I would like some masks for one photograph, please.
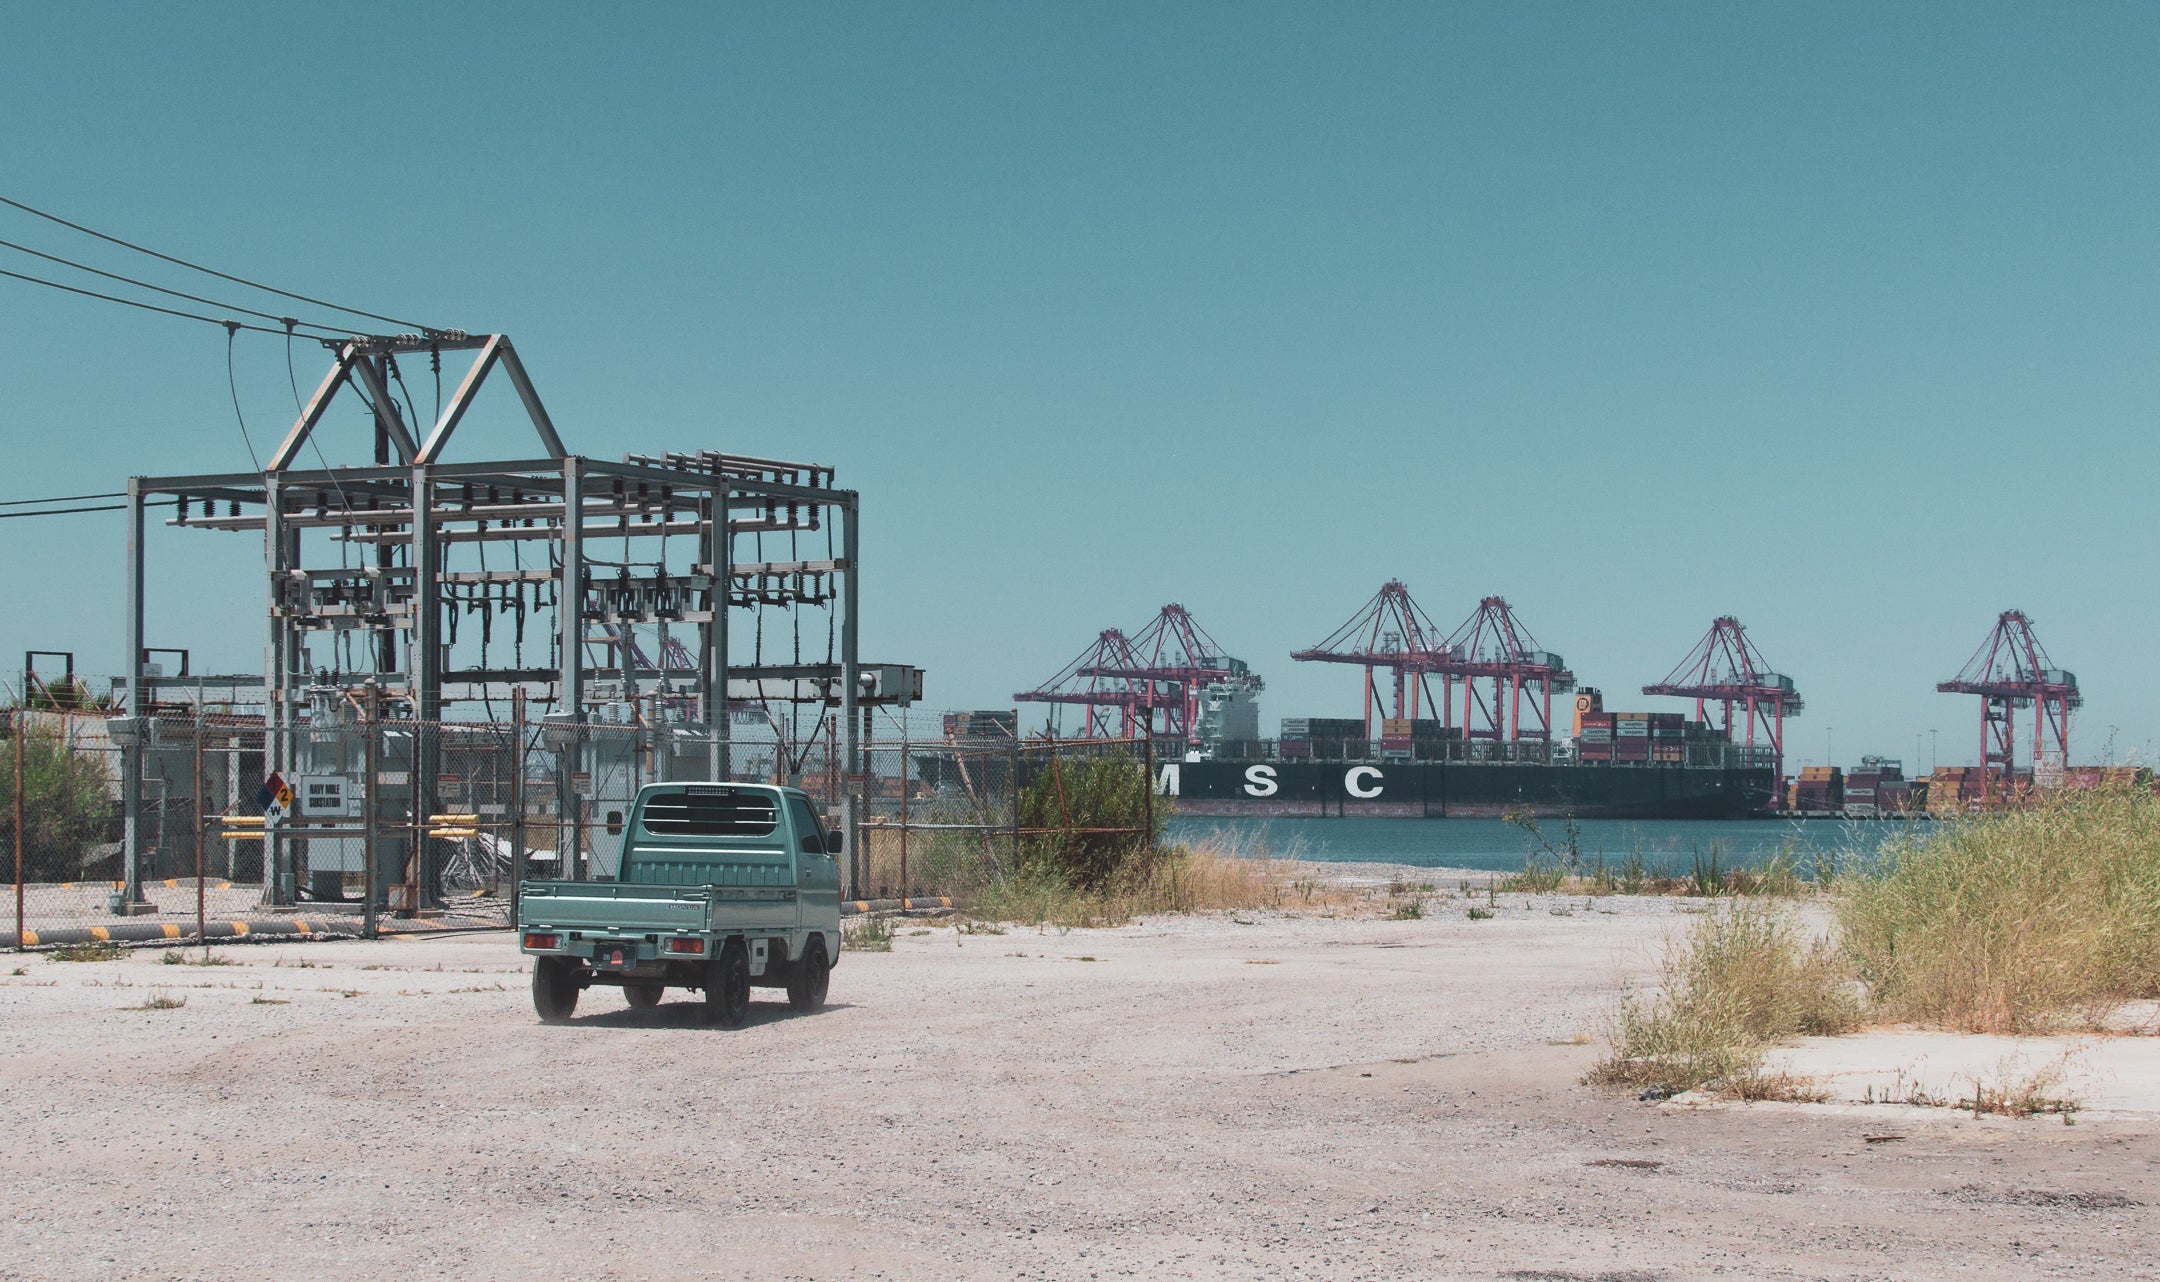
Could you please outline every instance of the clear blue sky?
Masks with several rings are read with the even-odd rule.
[[[1613,702],[1666,672],[1719,612],[1734,612],[1809,698],[1794,761],[1913,754],[1915,734],[1939,727],[1945,763],[1972,756],[1973,701],[1937,693],[2005,607],[2022,607],[2088,692],[2073,755],[2140,748],[2160,734],[2160,693],[2150,675],[2160,277],[2160,7],[2126,6],[1008,5],[378,6],[339,17],[297,6],[16,6],[0,56],[0,192],[220,267],[369,308],[516,338],[573,450],[711,447],[831,461],[866,497],[866,654],[925,665],[938,706],[1003,706],[1111,625],[1134,627],[1174,599],[1268,678],[1264,717],[1352,713],[1355,672],[1288,662],[1396,575],[1447,625],[1495,591]],[[127,475],[245,467],[226,386],[224,334],[0,281],[7,499],[112,489]],[[72,648],[100,673],[120,664],[120,520],[0,521],[0,654]],[[209,667],[259,668],[259,541],[170,531],[156,544],[152,644],[191,646]],[[259,443],[292,418],[282,344],[242,335],[238,391]],[[3,210],[0,236],[70,253],[86,243]],[[360,461],[357,411],[326,438],[335,461]],[[299,352],[302,387],[321,375],[319,351]]]

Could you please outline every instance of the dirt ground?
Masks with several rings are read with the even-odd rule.
[[[611,990],[589,992],[572,1025],[544,1027],[531,1014],[524,965],[507,934],[225,948],[228,967],[163,966],[154,952],[102,963],[0,956],[0,1278],[963,1278],[1477,1278],[1538,1279],[2154,1277],[2160,1116],[2132,1109],[2017,1122],[1908,1106],[1655,1104],[1578,1083],[1620,974],[1647,974],[1655,941],[1687,920],[1672,900],[1532,901],[1504,895],[1494,920],[1468,920],[1461,899],[1433,904],[1422,921],[1188,918],[1099,931],[978,933],[905,923],[891,953],[845,953],[825,1012],[797,1017],[767,989],[741,1030],[707,1028],[691,994],[636,1014]]]

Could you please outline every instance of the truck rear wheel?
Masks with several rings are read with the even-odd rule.
[[[535,1010],[544,1023],[559,1023],[569,1020],[575,1011],[580,992],[575,965],[570,959],[559,957],[541,957],[536,960],[531,985]]]
[[[740,938],[729,941],[708,968],[705,989],[707,1011],[723,1027],[737,1027],[746,1020],[750,1001],[750,979],[747,952]]]
[[[798,1011],[814,1011],[824,1004],[829,986],[830,965],[821,934],[810,939],[801,958],[794,966],[787,989],[791,1007]]]
[[[625,997],[632,1008],[643,1010],[657,1007],[661,1002],[664,992],[664,986],[657,984],[626,984],[623,989]]]

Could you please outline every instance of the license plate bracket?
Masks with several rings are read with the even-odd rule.
[[[595,969],[622,971],[634,969],[638,962],[636,945],[629,941],[608,941],[596,946],[593,959]]]

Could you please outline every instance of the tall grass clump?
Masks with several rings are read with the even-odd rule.
[[[1166,846],[1132,861],[1096,886],[1077,885],[1053,865],[1034,862],[990,880],[970,902],[970,914],[980,919],[1066,927],[1116,926],[1145,915],[1252,910],[1322,910],[1343,907],[1346,893],[1304,875],[1297,860],[1278,857],[1259,838],[1219,831],[1192,845]]]
[[[2124,1002],[2160,998],[2160,801],[2142,789],[2055,792],[2017,809],[1948,822],[1930,835],[1898,837],[1885,846],[1875,866],[1842,878],[1837,910],[1844,948],[1887,1017],[1972,1031],[2021,1034],[2074,1022],[2099,1023]]]
[[[1608,1030],[1612,1054],[1592,1072],[1591,1081],[1683,1091],[1714,1082],[1739,1095],[1760,1094],[1755,1080],[1766,1046],[1779,1037],[1839,1033],[1857,1026],[1862,1014],[1861,996],[1831,942],[1817,937],[1791,908],[1773,900],[1735,897],[1696,921],[1686,936],[1668,944],[1659,962],[1659,989],[1652,997],[1624,994]]]

